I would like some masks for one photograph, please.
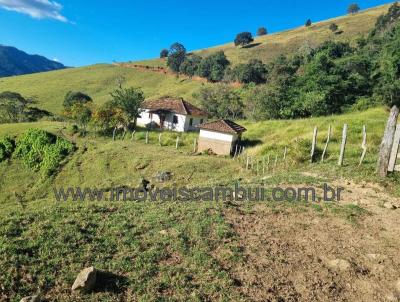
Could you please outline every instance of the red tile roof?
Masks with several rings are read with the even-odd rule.
[[[226,119],[222,119],[222,120],[204,123],[200,125],[197,126],[198,128],[203,129],[220,132],[235,134],[239,134],[247,130],[247,129],[236,123],[230,120]]]
[[[144,109],[149,109],[154,111],[159,110],[169,111],[177,114],[206,117],[208,116],[208,113],[201,109],[184,100],[183,98],[178,98],[165,97],[155,100],[151,100],[145,101],[144,105]]]

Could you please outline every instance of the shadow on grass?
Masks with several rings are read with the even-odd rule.
[[[263,43],[253,43],[251,44],[245,45],[241,48],[252,48],[260,45]]]
[[[253,147],[259,145],[263,143],[261,140],[257,139],[243,139],[240,144],[245,147],[247,148],[248,147]]]
[[[99,271],[98,270],[97,275],[96,287],[94,288],[94,292],[106,292],[119,293],[123,292],[126,288],[128,283],[128,279],[126,277],[118,275],[113,273],[103,271]]]

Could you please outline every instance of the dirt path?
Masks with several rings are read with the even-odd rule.
[[[379,187],[371,185],[358,185],[345,181],[338,181],[334,183],[346,188],[342,203],[347,204],[357,204],[369,212],[354,224],[334,212],[319,212],[310,208],[292,207],[284,207],[276,209],[264,204],[256,205],[249,214],[243,207],[229,208],[226,212],[226,218],[233,226],[239,237],[240,244],[244,250],[245,258],[244,264],[238,264],[227,268],[237,281],[239,290],[251,301],[400,301],[400,237],[400,209],[391,209],[381,206],[385,203],[400,206],[399,200],[388,195]]]

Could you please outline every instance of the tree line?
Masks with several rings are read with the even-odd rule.
[[[314,49],[305,43],[294,55],[280,56],[271,63],[265,64],[253,60],[247,64],[241,64],[231,69],[226,70],[224,80],[240,78],[245,85],[239,88],[235,88],[222,82],[217,85],[203,87],[195,96],[202,105],[206,109],[216,117],[232,117],[251,118],[256,120],[271,119],[285,119],[335,114],[350,110],[362,110],[382,104],[390,106],[400,103],[400,29],[400,6],[395,2],[386,14],[378,18],[375,26],[368,35],[357,38],[354,44],[342,42],[327,41]]]

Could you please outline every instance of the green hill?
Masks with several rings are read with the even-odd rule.
[[[365,10],[356,14],[343,16],[316,23],[309,27],[301,26],[297,28],[285,31],[254,38],[254,42],[246,47],[236,47],[233,42],[222,45],[194,51],[196,53],[202,56],[206,56],[218,50],[223,50],[228,59],[232,64],[245,63],[250,59],[259,59],[266,63],[271,62],[273,59],[282,54],[290,54],[304,46],[315,47],[327,40],[353,42],[355,37],[368,33],[373,27],[378,17],[386,13],[390,5],[388,4]],[[135,63],[150,66],[165,66],[165,61],[161,59],[139,61]],[[339,28],[338,31],[342,34],[334,34],[328,27],[333,23],[337,24]]]
[[[175,95],[191,100],[193,92],[203,85],[201,81],[191,80],[186,77],[178,77],[167,73],[157,72],[144,68],[137,68],[103,64],[90,66],[7,78],[0,78],[0,91],[10,90],[18,92],[26,96],[36,96],[41,108],[58,114],[62,108],[61,104],[64,96],[70,90],[80,90],[91,95],[97,104],[107,100],[109,94],[116,86],[117,77],[124,76],[126,85],[139,86],[144,90],[146,97],[150,98],[165,95]],[[251,47],[246,48],[236,47],[232,43],[197,51],[203,56],[217,50],[224,50],[229,60],[234,64],[246,61],[252,58],[258,58],[268,61],[283,53],[290,53],[304,45],[316,46],[322,42],[330,39],[351,41],[361,34],[368,33],[375,23],[376,19],[387,11],[389,5],[385,5],[355,14],[317,23],[309,28],[302,27],[283,32],[256,38]],[[159,59],[136,62],[134,64],[154,67],[165,66],[165,61]],[[328,28],[332,21],[336,23],[343,32],[341,35],[334,35]]]

